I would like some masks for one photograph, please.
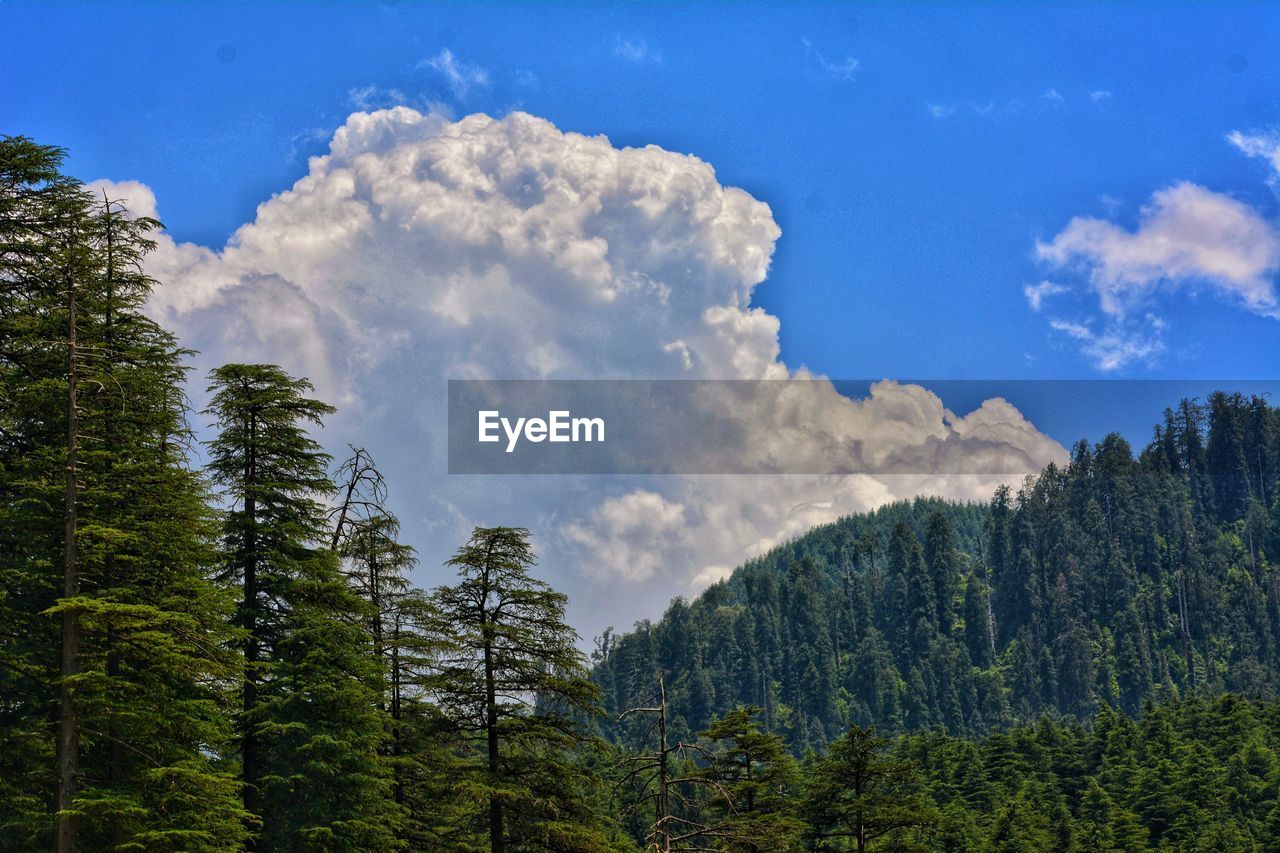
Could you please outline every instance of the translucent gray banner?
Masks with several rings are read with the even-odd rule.
[[[1081,437],[1096,439],[1113,430],[1145,442],[1164,410],[1184,398],[1205,400],[1214,390],[1266,396],[1274,403],[1280,383],[1269,380],[931,380],[897,381],[801,379],[785,380],[451,380],[448,384],[448,469],[450,474],[897,474],[1014,476],[1037,471],[1050,461],[1063,461],[1068,445]]]

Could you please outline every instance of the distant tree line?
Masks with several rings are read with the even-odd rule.
[[[681,806],[688,818],[676,826],[700,829],[685,843],[664,847],[661,836],[650,849],[702,849],[739,851],[868,850],[1024,853],[1084,853],[1088,851],[1266,851],[1280,847],[1280,704],[1226,694],[1207,700],[1196,697],[1144,708],[1136,720],[1104,706],[1089,723],[1044,715],[1032,723],[959,738],[940,729],[891,737],[854,725],[830,742],[825,754],[810,753],[800,762],[790,755],[781,736],[761,731],[758,709],[738,709],[716,720],[700,739],[709,749],[672,774],[715,779],[721,790],[701,788]],[[640,837],[645,820],[631,830]]]

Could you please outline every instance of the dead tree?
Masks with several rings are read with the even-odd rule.
[[[386,483],[365,448],[348,445],[353,454],[339,466],[334,476],[341,498],[338,504],[329,511],[329,517],[333,525],[330,550],[338,551],[347,526],[353,519],[368,518],[385,514],[384,505],[387,498]]]
[[[663,675],[658,675],[658,691],[650,699],[651,705],[629,708],[618,716],[619,721],[631,714],[648,714],[653,716],[653,722],[645,733],[645,739],[656,737],[656,747],[653,751],[624,757],[617,766],[625,771],[613,790],[614,798],[625,786],[637,786],[630,803],[620,811],[622,818],[634,813],[647,803],[653,803],[655,818],[645,837],[647,851],[666,853],[673,851],[711,851],[719,848],[704,846],[716,839],[731,839],[733,834],[721,826],[707,824],[673,813],[672,804],[677,802],[687,813],[694,814],[695,804],[683,791],[691,786],[704,786],[726,802],[730,814],[734,813],[732,798],[724,787],[713,780],[695,775],[676,775],[673,765],[676,760],[694,756],[715,762],[715,754],[701,745],[681,742],[669,743],[667,724],[668,709]]]

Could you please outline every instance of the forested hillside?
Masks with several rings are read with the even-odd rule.
[[[961,506],[930,499],[898,504],[828,525],[745,565],[690,603],[676,599],[659,622],[599,639],[594,672],[611,710],[622,711],[646,688],[651,672],[666,672],[675,729],[698,732],[715,716],[746,702],[763,708],[766,727],[786,734],[797,753],[835,738],[851,722],[899,732],[942,726],[954,733],[978,733],[1050,712],[1087,718],[1105,706],[1133,714],[1146,702],[1232,690],[1255,696],[1273,696],[1280,681],[1280,501],[1276,500],[1280,414],[1263,399],[1217,393],[1202,402],[1185,400],[1166,412],[1149,445],[1137,454],[1115,433],[1093,446],[1079,443],[1065,468],[1051,466],[1016,491],[1000,488],[987,506]]]

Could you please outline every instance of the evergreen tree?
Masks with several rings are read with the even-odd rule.
[[[805,807],[811,835],[821,849],[829,849],[828,842],[847,839],[859,853],[864,853],[878,840],[888,836],[904,836],[937,823],[939,819],[934,809],[913,790],[917,777],[911,764],[886,755],[889,740],[876,735],[874,730],[853,726],[846,734],[830,744],[827,755],[816,760],[810,771]]]
[[[326,456],[304,430],[307,422],[318,426],[331,407],[305,396],[312,386],[272,365],[229,364],[212,372],[210,413],[221,432],[209,444],[209,471],[229,504],[223,525],[223,578],[243,589],[237,617],[245,664],[239,725],[245,809],[256,818],[251,848],[290,849],[302,846],[341,851],[391,847],[399,814],[391,799],[387,768],[380,754],[388,723],[376,706],[383,687],[368,637],[359,627],[370,617],[367,608],[342,580],[336,555],[321,544],[328,540],[324,509],[313,496],[331,493]]]
[[[1044,805],[1032,783],[1024,783],[1017,791],[1015,795],[1003,803],[996,813],[984,849],[999,853],[1048,853],[1061,849],[1056,846]]]
[[[798,767],[781,736],[761,731],[758,721],[760,708],[747,706],[733,710],[716,720],[702,735],[712,743],[716,758],[701,773],[726,796],[712,798],[709,804],[710,822],[723,833],[724,849],[757,853],[794,849],[805,827],[798,815]]]
[[[447,564],[458,568],[460,583],[437,590],[435,632],[442,647],[435,693],[441,707],[461,737],[473,742],[483,761],[472,764],[457,784],[482,805],[490,850],[539,849],[566,851],[603,849],[603,835],[584,803],[582,768],[574,766],[571,750],[584,739],[578,717],[594,712],[599,690],[586,679],[585,659],[576,647],[577,634],[564,622],[565,597],[528,573],[535,561],[525,528],[478,528]]]
[[[140,309],[156,283],[140,269],[156,222],[132,216],[111,197],[96,198],[59,171],[64,152],[20,138],[0,138],[0,504],[0,741],[0,848],[218,850],[234,848],[242,834],[235,779],[223,762],[229,735],[222,687],[236,674],[236,659],[222,649],[228,600],[209,580],[211,530],[202,483],[186,467],[187,432],[181,387],[183,350]]]
[[[941,512],[935,512],[929,518],[925,547],[925,558],[929,575],[933,584],[933,595],[937,611],[936,620],[940,631],[945,635],[950,635],[955,617],[954,601],[958,591],[960,578],[959,557],[954,532],[946,515]]]
[[[751,703],[762,705],[767,729],[785,732],[794,754],[822,747],[846,720],[894,731],[942,725],[959,732],[1034,718],[1045,712],[1087,717],[1105,703],[1136,714],[1144,701],[1229,690],[1269,696],[1280,682],[1280,596],[1274,568],[1280,541],[1280,503],[1274,499],[1279,409],[1238,395],[1214,395],[1207,407],[1188,400],[1169,412],[1137,459],[1127,441],[1112,433],[1096,444],[1078,442],[1066,467],[1050,465],[1016,492],[1001,487],[987,506],[953,504],[931,498],[899,503],[823,526],[745,565],[694,601],[679,600],[645,637],[618,635],[595,668],[612,710],[624,706],[628,672],[672,672],[672,719],[701,724],[708,714]],[[1218,470],[1235,472],[1236,492],[1213,484]],[[729,641],[729,618],[751,630],[750,642],[737,630]],[[1271,509],[1263,510],[1262,492],[1273,496]]]
[[[970,573],[965,585],[964,614],[964,633],[965,645],[971,660],[975,666],[984,667],[990,663],[994,651],[992,647],[992,631],[988,613],[988,592],[985,582],[975,573]]]

